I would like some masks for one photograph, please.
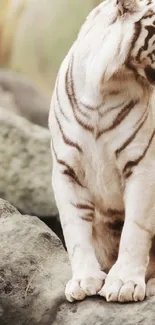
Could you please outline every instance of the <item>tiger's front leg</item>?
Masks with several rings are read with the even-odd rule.
[[[110,271],[106,279],[105,284],[100,292],[100,295],[105,297],[107,301],[117,301],[121,302],[134,301],[141,301],[144,299],[146,291],[146,286],[145,281],[146,271],[149,261],[149,254],[152,242],[152,239],[155,233],[155,202],[154,198],[155,188],[154,180],[152,176],[155,171],[148,166],[144,176],[144,173],[131,177],[126,188],[125,199],[125,205],[126,213],[124,226],[121,238],[118,259]]]
[[[97,294],[103,285],[103,281],[106,275],[102,271],[95,255],[92,237],[92,222],[94,215],[94,207],[90,199],[89,193],[88,189],[81,184],[71,167],[67,164],[65,162],[54,159],[53,170],[53,179],[52,181],[56,200],[60,215],[63,230],[67,248],[72,268],[72,278],[68,283],[65,291],[67,300],[71,302],[75,300],[83,300],[85,297]]]

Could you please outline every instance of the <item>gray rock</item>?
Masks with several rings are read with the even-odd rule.
[[[57,304],[56,316],[54,322],[48,323],[50,325],[112,325],[155,325],[155,311],[154,306],[155,302],[155,298],[151,298],[141,303],[124,304],[108,303],[101,299],[97,298],[86,299],[86,300],[80,303],[76,303],[72,305],[69,305],[65,302],[61,302],[59,305]]]
[[[0,109],[0,189],[0,197],[12,203],[22,213],[31,215],[35,215],[42,219],[59,237],[64,245],[64,241],[55,201],[52,189],[51,182],[52,161],[50,149],[50,138],[49,131],[43,128],[29,122],[25,119],[7,111],[1,108]]]
[[[1,108],[0,109],[0,185],[0,197],[7,200],[17,208],[17,209],[26,214],[30,214],[42,217],[50,216],[54,216],[58,214],[51,185],[51,177],[52,163],[50,147],[50,135],[48,130],[33,124],[23,118],[10,113]]]
[[[19,73],[9,71],[0,69],[0,105],[6,109],[26,118],[30,121],[41,126],[46,127],[48,126],[48,116],[50,105],[50,99],[46,96],[29,81],[29,79]]]
[[[15,325],[33,325],[38,324],[42,325],[51,323],[52,317],[52,311],[58,299],[61,301],[66,301],[63,294],[62,269],[59,268],[63,265],[63,273],[64,271],[63,282],[67,280],[69,272],[69,268],[67,255],[63,249],[60,241],[52,231],[41,221],[37,217],[23,216],[7,202],[0,199],[0,287],[0,324]]]
[[[66,252],[63,249],[60,242],[52,232],[37,217],[22,216],[12,207],[6,202],[0,200],[0,297],[0,324],[3,325],[122,325],[154,325],[155,321],[155,298],[150,298],[141,303],[122,304],[108,303],[102,299],[97,297],[87,299],[80,303],[75,303],[71,304],[66,301],[64,294],[64,287],[67,281],[70,277],[70,268]]]

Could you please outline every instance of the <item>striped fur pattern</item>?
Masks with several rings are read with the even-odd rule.
[[[81,300],[88,296],[98,293],[109,301],[134,301],[143,300],[146,295],[155,295],[155,262],[153,246],[155,231],[155,202],[154,198],[155,188],[155,126],[154,103],[155,63],[155,2],[151,1],[123,0],[106,0],[92,11],[81,29],[77,39],[60,67],[52,99],[49,122],[52,138],[51,144],[53,160],[53,168],[52,181],[72,269],[72,278],[66,286],[66,296],[69,301]]]

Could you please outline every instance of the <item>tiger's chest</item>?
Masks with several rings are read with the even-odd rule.
[[[85,185],[88,189],[90,193],[92,199],[95,205],[97,210],[101,211],[105,211],[110,209],[117,210],[123,210],[123,196],[120,176],[116,164],[114,156],[112,153],[103,141],[101,145],[97,145],[95,141],[91,140],[88,145],[88,142],[81,162],[82,168],[84,172],[83,180]]]
[[[124,209],[124,204],[123,200],[124,192],[123,186],[125,178],[123,173],[125,166],[127,166],[129,161],[134,161],[138,154],[139,156],[145,147],[145,135],[147,135],[149,123],[146,123],[147,114],[142,104],[136,100],[134,101],[120,96],[115,98],[115,104],[111,99],[101,107],[101,111],[97,111],[87,122],[94,127],[91,135],[79,126],[79,131],[78,138],[84,153],[80,158],[80,168],[83,172],[82,177],[83,177],[82,181],[88,189],[96,208],[101,211],[106,211],[110,209],[119,211]]]

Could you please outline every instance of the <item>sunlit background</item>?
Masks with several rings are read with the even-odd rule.
[[[33,215],[45,218],[49,218],[49,225],[55,231],[60,228],[57,219],[58,212],[56,206],[52,189],[51,181],[52,167],[52,159],[50,147],[50,133],[48,129],[48,118],[51,98],[57,73],[60,65],[77,36],[79,30],[87,15],[95,6],[99,4],[100,0],[0,0],[0,198],[8,201],[20,211],[24,214]],[[57,233],[61,238],[61,232]]]
[[[45,218],[50,217],[49,223],[53,230],[58,227],[51,220],[51,216],[57,216],[58,212],[56,206],[52,189],[51,181],[52,167],[52,159],[50,147],[50,133],[48,129],[48,118],[51,98],[57,73],[60,65],[74,41],[87,15],[95,6],[99,4],[100,0],[0,0],[0,198],[8,201],[20,211],[24,214],[33,215]]]
[[[57,71],[62,60],[76,37],[80,27],[89,11],[101,1],[97,0],[0,0],[0,67],[10,69],[19,72],[28,76],[30,80],[50,96],[53,87]]]

